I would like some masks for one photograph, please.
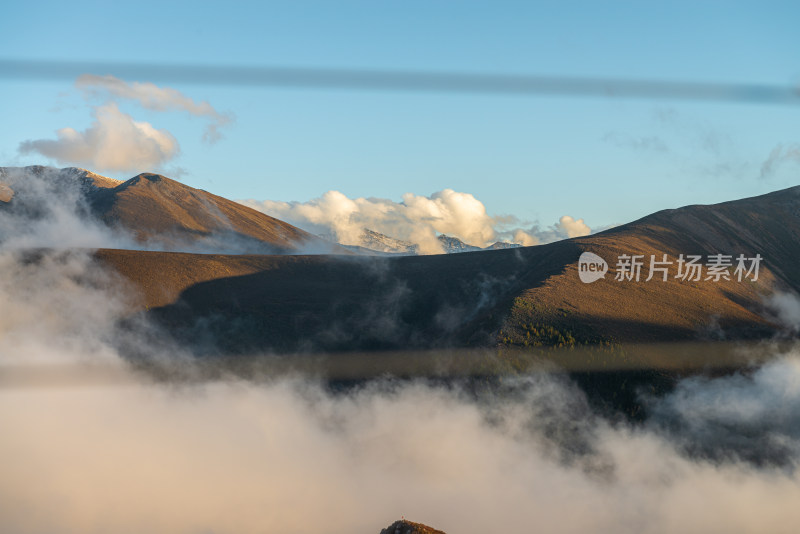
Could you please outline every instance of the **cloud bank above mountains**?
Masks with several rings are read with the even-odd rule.
[[[331,236],[344,245],[359,245],[365,228],[414,244],[422,254],[443,253],[443,246],[436,236],[443,234],[455,237],[472,246],[485,247],[501,240],[527,246],[590,234],[591,230],[583,220],[564,214],[556,224],[544,227],[510,216],[490,216],[485,205],[472,194],[444,188],[428,196],[406,193],[400,201],[371,197],[349,198],[339,191],[331,190],[310,201],[245,200],[241,203],[319,235]],[[18,153],[22,155],[38,154],[65,166],[76,166],[102,173],[137,173],[154,171],[174,176],[182,173],[180,168],[166,169],[182,153],[179,141],[170,131],[134,117],[120,108],[120,103],[132,103],[142,109],[159,113],[181,113],[207,121],[202,138],[209,144],[221,139],[221,130],[234,121],[234,114],[220,111],[206,101],[197,101],[176,89],[147,82],[126,81],[111,75],[83,74],[77,78],[74,85],[90,108],[94,121],[83,130],[66,126],[55,131],[55,138],[28,139],[19,144]]]
[[[359,245],[364,229],[369,229],[397,239],[408,241],[418,246],[421,254],[442,253],[442,246],[437,237],[439,233],[459,238],[469,245],[484,247],[498,241],[508,241],[526,246],[546,243],[566,238],[587,235],[592,231],[584,221],[567,215],[561,217],[558,223],[546,228],[533,224],[526,225],[514,216],[489,216],[484,204],[472,194],[445,189],[427,196],[405,193],[400,202],[387,199],[368,197],[350,198],[339,191],[331,190],[319,197],[305,202],[293,202],[245,200],[239,202],[318,235],[329,235],[344,245]]]

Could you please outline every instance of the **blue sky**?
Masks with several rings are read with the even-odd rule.
[[[210,145],[201,139],[208,120],[183,113],[150,111],[130,101],[119,101],[120,111],[170,133],[180,145],[180,153],[162,166],[165,173],[181,169],[183,182],[234,199],[307,201],[335,189],[350,197],[380,197],[400,202],[402,194],[428,195],[447,188],[475,195],[492,215],[514,215],[522,224],[552,225],[564,214],[583,219],[593,228],[632,220],[660,209],[739,198],[800,184],[800,107],[787,105],[555,96],[517,96],[239,87],[211,84],[168,84],[185,95],[236,117],[221,129],[224,138]],[[120,6],[106,2],[17,3],[4,7],[0,58],[375,69],[651,79],[680,81],[800,85],[799,3],[791,2],[314,2],[289,1],[252,3],[142,2]],[[91,125],[93,108],[102,102],[79,91],[72,81],[0,79],[4,126],[0,132],[0,165],[22,165],[53,162],[40,154],[19,154],[21,141],[55,138],[55,131],[66,126],[82,132]],[[136,173],[102,172],[119,179]]]

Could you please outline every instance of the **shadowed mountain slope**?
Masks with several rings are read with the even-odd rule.
[[[396,258],[332,256],[228,256],[106,250],[98,251],[97,257],[134,283],[146,297],[149,315],[186,343],[198,343],[227,352],[246,352],[250,350],[300,351],[411,348],[458,345],[492,346],[498,319],[495,308],[508,309],[511,302],[500,301],[524,289],[517,277],[523,268],[533,270],[527,281],[548,276],[575,254],[558,247],[527,258],[514,256],[514,250],[470,254]]]

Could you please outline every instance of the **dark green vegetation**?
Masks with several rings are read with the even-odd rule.
[[[499,333],[499,342],[504,346],[535,347],[553,347],[560,348],[587,345],[603,347],[612,347],[615,343],[612,337],[606,336],[593,330],[584,323],[576,318],[572,310],[561,308],[554,309],[518,296],[514,301],[503,329]]]

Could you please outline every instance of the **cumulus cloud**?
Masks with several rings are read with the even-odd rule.
[[[591,228],[585,224],[584,219],[576,219],[568,215],[563,215],[557,223],[547,228],[541,228],[537,224],[527,229],[517,228],[510,232],[513,237],[512,242],[527,246],[548,243],[568,238],[580,237],[591,234]]]
[[[88,95],[126,99],[134,101],[146,109],[162,112],[171,111],[184,111],[194,116],[205,117],[211,120],[205,131],[203,138],[209,142],[215,142],[221,138],[220,128],[232,122],[233,118],[232,114],[219,112],[206,101],[197,102],[174,88],[160,87],[150,82],[128,82],[110,75],[83,74],[76,81],[76,86]]]
[[[525,246],[588,234],[590,230],[581,219],[576,220],[566,215],[555,225],[543,231],[535,227],[526,229],[508,228],[518,222],[514,217],[489,216],[484,204],[472,194],[446,189],[427,196],[406,193],[400,202],[378,198],[350,198],[338,191],[328,191],[320,197],[306,202],[290,202],[245,200],[241,203],[319,235],[328,235],[344,245],[359,245],[364,228],[416,244],[421,254],[435,254],[444,251],[437,235],[444,234],[458,238],[472,246],[485,247],[499,240],[507,240]]]
[[[358,245],[365,228],[417,244],[422,254],[441,253],[443,248],[436,237],[438,233],[454,236],[476,246],[485,246],[497,238],[493,220],[486,212],[485,206],[471,194],[445,189],[427,197],[406,193],[401,203],[379,198],[363,198],[351,199],[337,191],[328,191],[319,198],[307,202],[243,201],[244,204],[318,234],[331,234],[338,242],[349,245]]]
[[[76,80],[76,85],[82,92],[85,99],[102,98],[104,103],[91,108],[95,121],[83,132],[69,127],[56,130],[56,139],[42,139],[26,140],[19,145],[18,151],[22,154],[36,153],[66,165],[78,165],[102,172],[124,172],[163,171],[165,163],[175,158],[180,152],[178,142],[172,134],[164,129],[158,129],[148,122],[134,120],[132,116],[121,111],[118,106],[119,100],[130,100],[145,109],[161,112],[185,112],[193,116],[207,118],[209,122],[203,135],[204,140],[212,143],[221,138],[220,129],[233,121],[233,114],[220,112],[205,101],[197,102],[175,89],[144,82],[127,82],[110,75],[101,76],[85,73]],[[179,166],[169,170],[173,175],[184,172]]]
[[[513,232],[512,242],[519,244],[523,246],[532,246],[537,245],[542,243],[539,238],[532,234],[521,229],[518,229]]]
[[[37,153],[66,165],[77,165],[99,171],[122,172],[133,172],[160,167],[180,153],[177,140],[168,131],[153,127],[150,123],[136,121],[129,115],[121,111],[114,102],[109,102],[94,109],[94,121],[87,129],[80,131],[67,127],[56,131],[56,139],[27,140],[21,143],[18,150],[23,154]]]
[[[585,236],[591,233],[591,229],[585,224],[583,219],[575,219],[569,215],[565,215],[560,218],[559,222],[556,226],[565,233],[569,238]]]

